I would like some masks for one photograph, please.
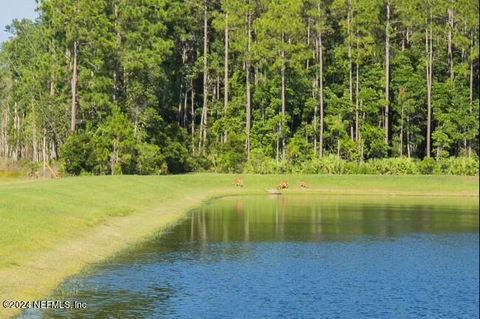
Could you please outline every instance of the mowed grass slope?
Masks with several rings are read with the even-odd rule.
[[[75,177],[58,180],[18,181],[0,180],[0,299],[21,300],[38,300],[46,295],[65,278],[78,272],[86,265],[99,261],[157,232],[180,219],[186,211],[215,196],[256,193],[266,193],[266,189],[273,189],[284,179],[290,184],[286,193],[305,192],[336,194],[362,194],[460,196],[478,196],[478,178],[454,176],[376,176],[360,175],[356,176],[296,175],[242,175],[245,187],[239,188],[233,184],[234,178],[241,175],[214,174],[206,173],[170,176],[121,176]],[[12,316],[19,312],[0,308],[0,318]],[[299,188],[300,181],[306,182],[308,189]]]
[[[32,252],[41,251],[81,234],[86,229],[100,225],[107,222],[109,218],[124,217],[150,209],[166,201],[174,199],[181,201],[190,194],[206,191],[223,182],[221,178],[216,178],[214,182],[197,178],[189,179],[166,176],[161,177],[113,176],[87,177],[67,178],[59,180],[38,181],[0,184],[0,268],[10,264],[14,265],[30,256]],[[229,179],[225,177],[223,181],[226,184]]]
[[[181,203],[190,197],[219,195],[236,193],[263,192],[267,189],[275,188],[281,180],[286,180],[290,186],[287,192],[314,191],[333,193],[350,193],[362,194],[389,193],[415,195],[474,195],[478,193],[478,177],[440,176],[379,176],[359,175],[355,176],[295,175],[243,175],[244,187],[240,189],[233,185],[234,175],[212,174],[193,174],[172,176],[114,176],[66,178],[61,180],[31,181],[0,183],[0,268],[11,265],[15,265],[30,257],[33,252],[42,251],[79,235],[86,229],[105,223],[111,218],[124,217],[156,207],[167,201],[177,201]],[[306,181],[308,190],[300,190],[299,181]]]

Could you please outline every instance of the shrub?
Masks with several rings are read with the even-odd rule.
[[[478,175],[479,171],[479,165],[478,158],[468,157],[449,157],[451,158],[440,159],[440,167],[441,173],[451,175],[469,175],[471,176]]]
[[[94,151],[92,141],[89,135],[83,133],[71,134],[68,138],[67,138],[63,147],[60,151],[62,157],[64,162],[64,167],[65,171],[69,174],[75,175],[79,175],[83,171],[90,171],[93,169],[92,165],[92,161],[91,157]]]
[[[413,159],[405,158],[388,158],[384,159],[371,159],[365,162],[356,163],[352,162],[346,163],[344,165],[343,173],[352,174],[368,174],[391,175],[411,175],[418,174],[418,169]]]
[[[189,165],[188,158],[188,152],[185,146],[178,142],[171,141],[165,145],[160,145],[159,147],[161,151],[161,155],[164,159],[167,165],[166,170],[169,173],[177,174],[178,173],[182,173],[188,170]]]
[[[359,167],[358,163],[354,162],[345,162],[344,167],[344,173],[347,174],[360,174],[359,171]]]
[[[281,170],[281,164],[276,162],[276,160],[270,157],[265,155],[261,149],[252,149],[250,156],[250,161],[245,164],[244,170],[246,173],[269,174],[279,173]]]
[[[243,167],[246,160],[245,150],[244,147],[245,143],[241,136],[233,133],[229,135],[229,137],[226,143],[219,145],[217,150],[212,157],[212,163],[215,171],[225,173],[238,173],[243,171],[245,169]]]
[[[409,158],[402,157],[400,158],[393,158],[385,159],[389,168],[387,170],[390,174],[395,175],[413,175],[418,174],[418,169],[413,159]]]
[[[156,145],[149,144],[145,143],[140,143],[137,147],[138,154],[136,160],[136,170],[139,174],[144,175],[153,174],[158,175],[167,173],[167,164],[160,151],[160,148]]]
[[[197,172],[204,172],[209,171],[209,169],[212,165],[212,163],[210,159],[204,155],[202,154],[196,154],[187,158],[187,162],[186,165],[189,170]]]
[[[97,128],[93,136],[93,141],[95,145],[94,151],[95,163],[94,172],[101,174],[130,174],[134,172],[134,157],[138,140],[135,134],[134,125],[128,120],[127,116],[119,112],[115,111],[109,118]]]
[[[309,161],[303,163],[301,172],[308,174],[341,174],[345,173],[345,166],[346,162],[344,160],[340,159],[336,156],[332,155],[328,155],[321,158],[316,158]]]
[[[435,160],[432,158],[425,157],[422,161],[418,161],[417,164],[418,169],[421,175],[431,175],[437,173],[439,169],[437,164]]]

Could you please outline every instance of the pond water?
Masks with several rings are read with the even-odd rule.
[[[362,197],[306,195],[227,197],[209,202],[191,214],[167,233],[119,254],[107,262],[96,265],[89,271],[69,279],[52,295],[52,299],[81,301],[87,304],[86,310],[58,310],[30,311],[23,314],[23,318],[416,318],[479,318],[479,229],[478,198]]]

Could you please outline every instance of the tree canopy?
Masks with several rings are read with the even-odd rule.
[[[61,160],[69,174],[149,174],[176,173],[199,170],[269,172],[268,167],[295,167],[328,156],[356,163],[377,159],[395,157],[443,159],[454,156],[476,157],[478,153],[479,49],[478,0],[380,0],[41,0],[38,5],[39,17],[36,21],[15,20],[7,27],[12,36],[0,47],[0,156],[17,160],[26,159],[35,162]]]

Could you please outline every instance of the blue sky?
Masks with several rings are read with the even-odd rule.
[[[0,43],[6,40],[11,35],[5,31],[5,26],[9,24],[14,19],[19,19],[26,18],[33,19],[37,17],[37,13],[34,11],[36,6],[36,0],[0,0]]]

